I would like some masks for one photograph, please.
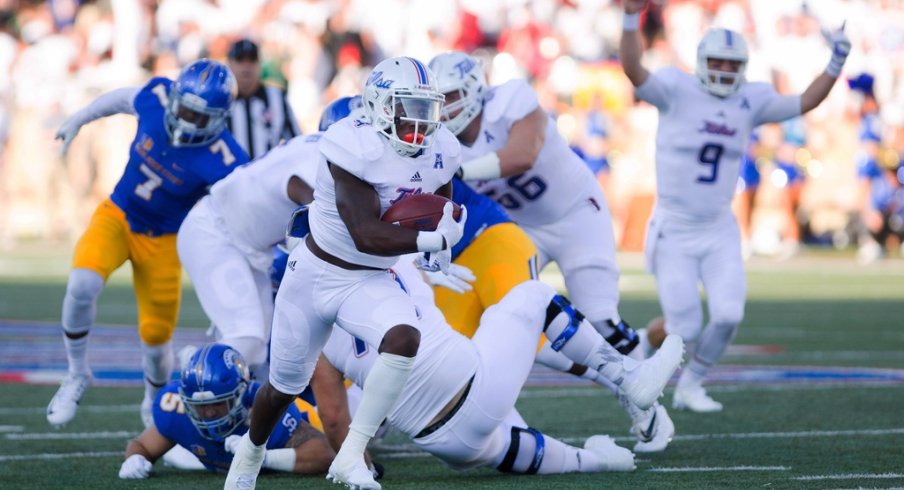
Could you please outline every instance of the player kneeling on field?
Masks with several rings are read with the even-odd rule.
[[[154,462],[177,445],[192,452],[179,451],[174,466],[184,468],[207,469],[211,471],[227,470],[232,460],[235,443],[248,429],[247,421],[251,405],[260,385],[249,380],[248,367],[239,353],[227,345],[214,343],[199,349],[184,367],[180,382],[173,381],[160,390],[153,404],[154,424],[128,443],[119,475],[121,479],[140,479],[149,477]],[[263,467],[271,470],[308,474],[322,473],[326,471],[335,454],[325,438],[314,426],[320,427],[320,421],[313,407],[298,399],[286,411],[269,439]]]

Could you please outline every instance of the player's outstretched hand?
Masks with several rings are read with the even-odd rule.
[[[456,221],[453,216],[453,203],[450,201],[445,204],[443,208],[443,215],[437,225],[436,231],[442,234],[445,239],[447,250],[452,248],[462,237],[464,232],[464,228],[467,218],[467,210],[464,205],[460,206],[461,212],[459,219]]]
[[[477,279],[469,268],[454,263],[449,265],[448,272],[436,271],[424,271],[429,283],[433,286],[441,286],[456,292],[461,293],[472,290],[473,288],[471,283]]]
[[[835,77],[838,77],[845,62],[851,50],[852,45],[850,40],[844,31],[845,23],[843,22],[840,28],[833,32],[829,32],[823,29],[823,34],[831,48],[832,52],[830,63],[826,69],[826,72]]]
[[[134,454],[123,462],[119,472],[119,479],[144,479],[149,477],[153,465],[142,455],[138,454]]]
[[[624,12],[629,15],[639,13],[644,10],[646,6],[647,0],[624,0]]]
[[[237,435],[229,435],[224,441],[224,447],[226,451],[234,455],[238,449],[240,443],[243,436]]]
[[[81,125],[73,118],[69,118],[64,122],[55,135],[54,138],[58,140],[62,140],[61,154],[65,156],[71,143],[79,131]]]

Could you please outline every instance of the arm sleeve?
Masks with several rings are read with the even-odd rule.
[[[97,119],[119,113],[136,115],[134,100],[140,89],[136,87],[128,87],[118,89],[105,93],[98,97],[87,106],[75,113],[70,119],[77,122],[81,126]]]
[[[756,96],[762,99],[758,105],[759,109],[753,124],[757,126],[765,123],[778,122],[801,115],[801,106],[800,95],[780,96],[770,84],[762,84],[762,88]]]
[[[669,104],[673,90],[674,82],[678,71],[676,68],[664,68],[650,74],[645,82],[638,87],[635,92],[637,97],[655,106],[661,111],[667,111]]]

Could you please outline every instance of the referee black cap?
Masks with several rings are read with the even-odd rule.
[[[252,40],[245,38],[237,41],[232,44],[228,52],[228,58],[232,60],[247,60],[258,61],[259,59],[258,47]]]

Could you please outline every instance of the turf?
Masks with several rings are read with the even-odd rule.
[[[533,477],[504,475],[491,471],[455,472],[417,451],[396,435],[390,437],[373,450],[387,470],[383,488],[673,488],[887,488],[904,486],[904,331],[901,319],[904,315],[904,262],[888,262],[869,268],[855,267],[848,256],[810,254],[785,263],[755,260],[749,264],[749,299],[745,321],[724,363],[732,367],[719,372],[733,375],[711,386],[712,395],[725,404],[725,411],[711,416],[671,411],[678,432],[667,453],[638,456],[638,469],[632,473]],[[0,405],[0,487],[13,488],[222,488],[223,476],[173,470],[157,464],[151,480],[127,483],[116,476],[126,441],[141,429],[136,406],[141,397],[140,388],[92,388],[85,396],[78,418],[64,430],[56,432],[47,426],[43,412],[55,386],[5,384]],[[518,403],[519,411],[539,429],[576,445],[595,432],[612,434],[622,446],[632,447],[625,416],[612,397],[587,385],[527,387]],[[56,322],[64,286],[65,260],[40,253],[0,257],[0,318]],[[622,315],[638,327],[659,313],[652,280],[641,271],[637,257],[619,257],[623,264]],[[99,308],[99,323],[128,325],[134,323],[134,302],[126,274],[119,274],[103,294]],[[268,475],[260,478],[258,488],[333,488],[321,476],[302,478],[286,475]],[[207,323],[189,287],[184,293],[181,328],[204,328]],[[859,381],[844,375],[849,368],[880,368],[896,375],[894,382]],[[782,379],[742,378],[760,368],[797,368],[805,377]],[[820,377],[827,371],[843,373],[837,380]],[[557,283],[554,270],[544,278]],[[670,388],[663,399],[671,401]]]

